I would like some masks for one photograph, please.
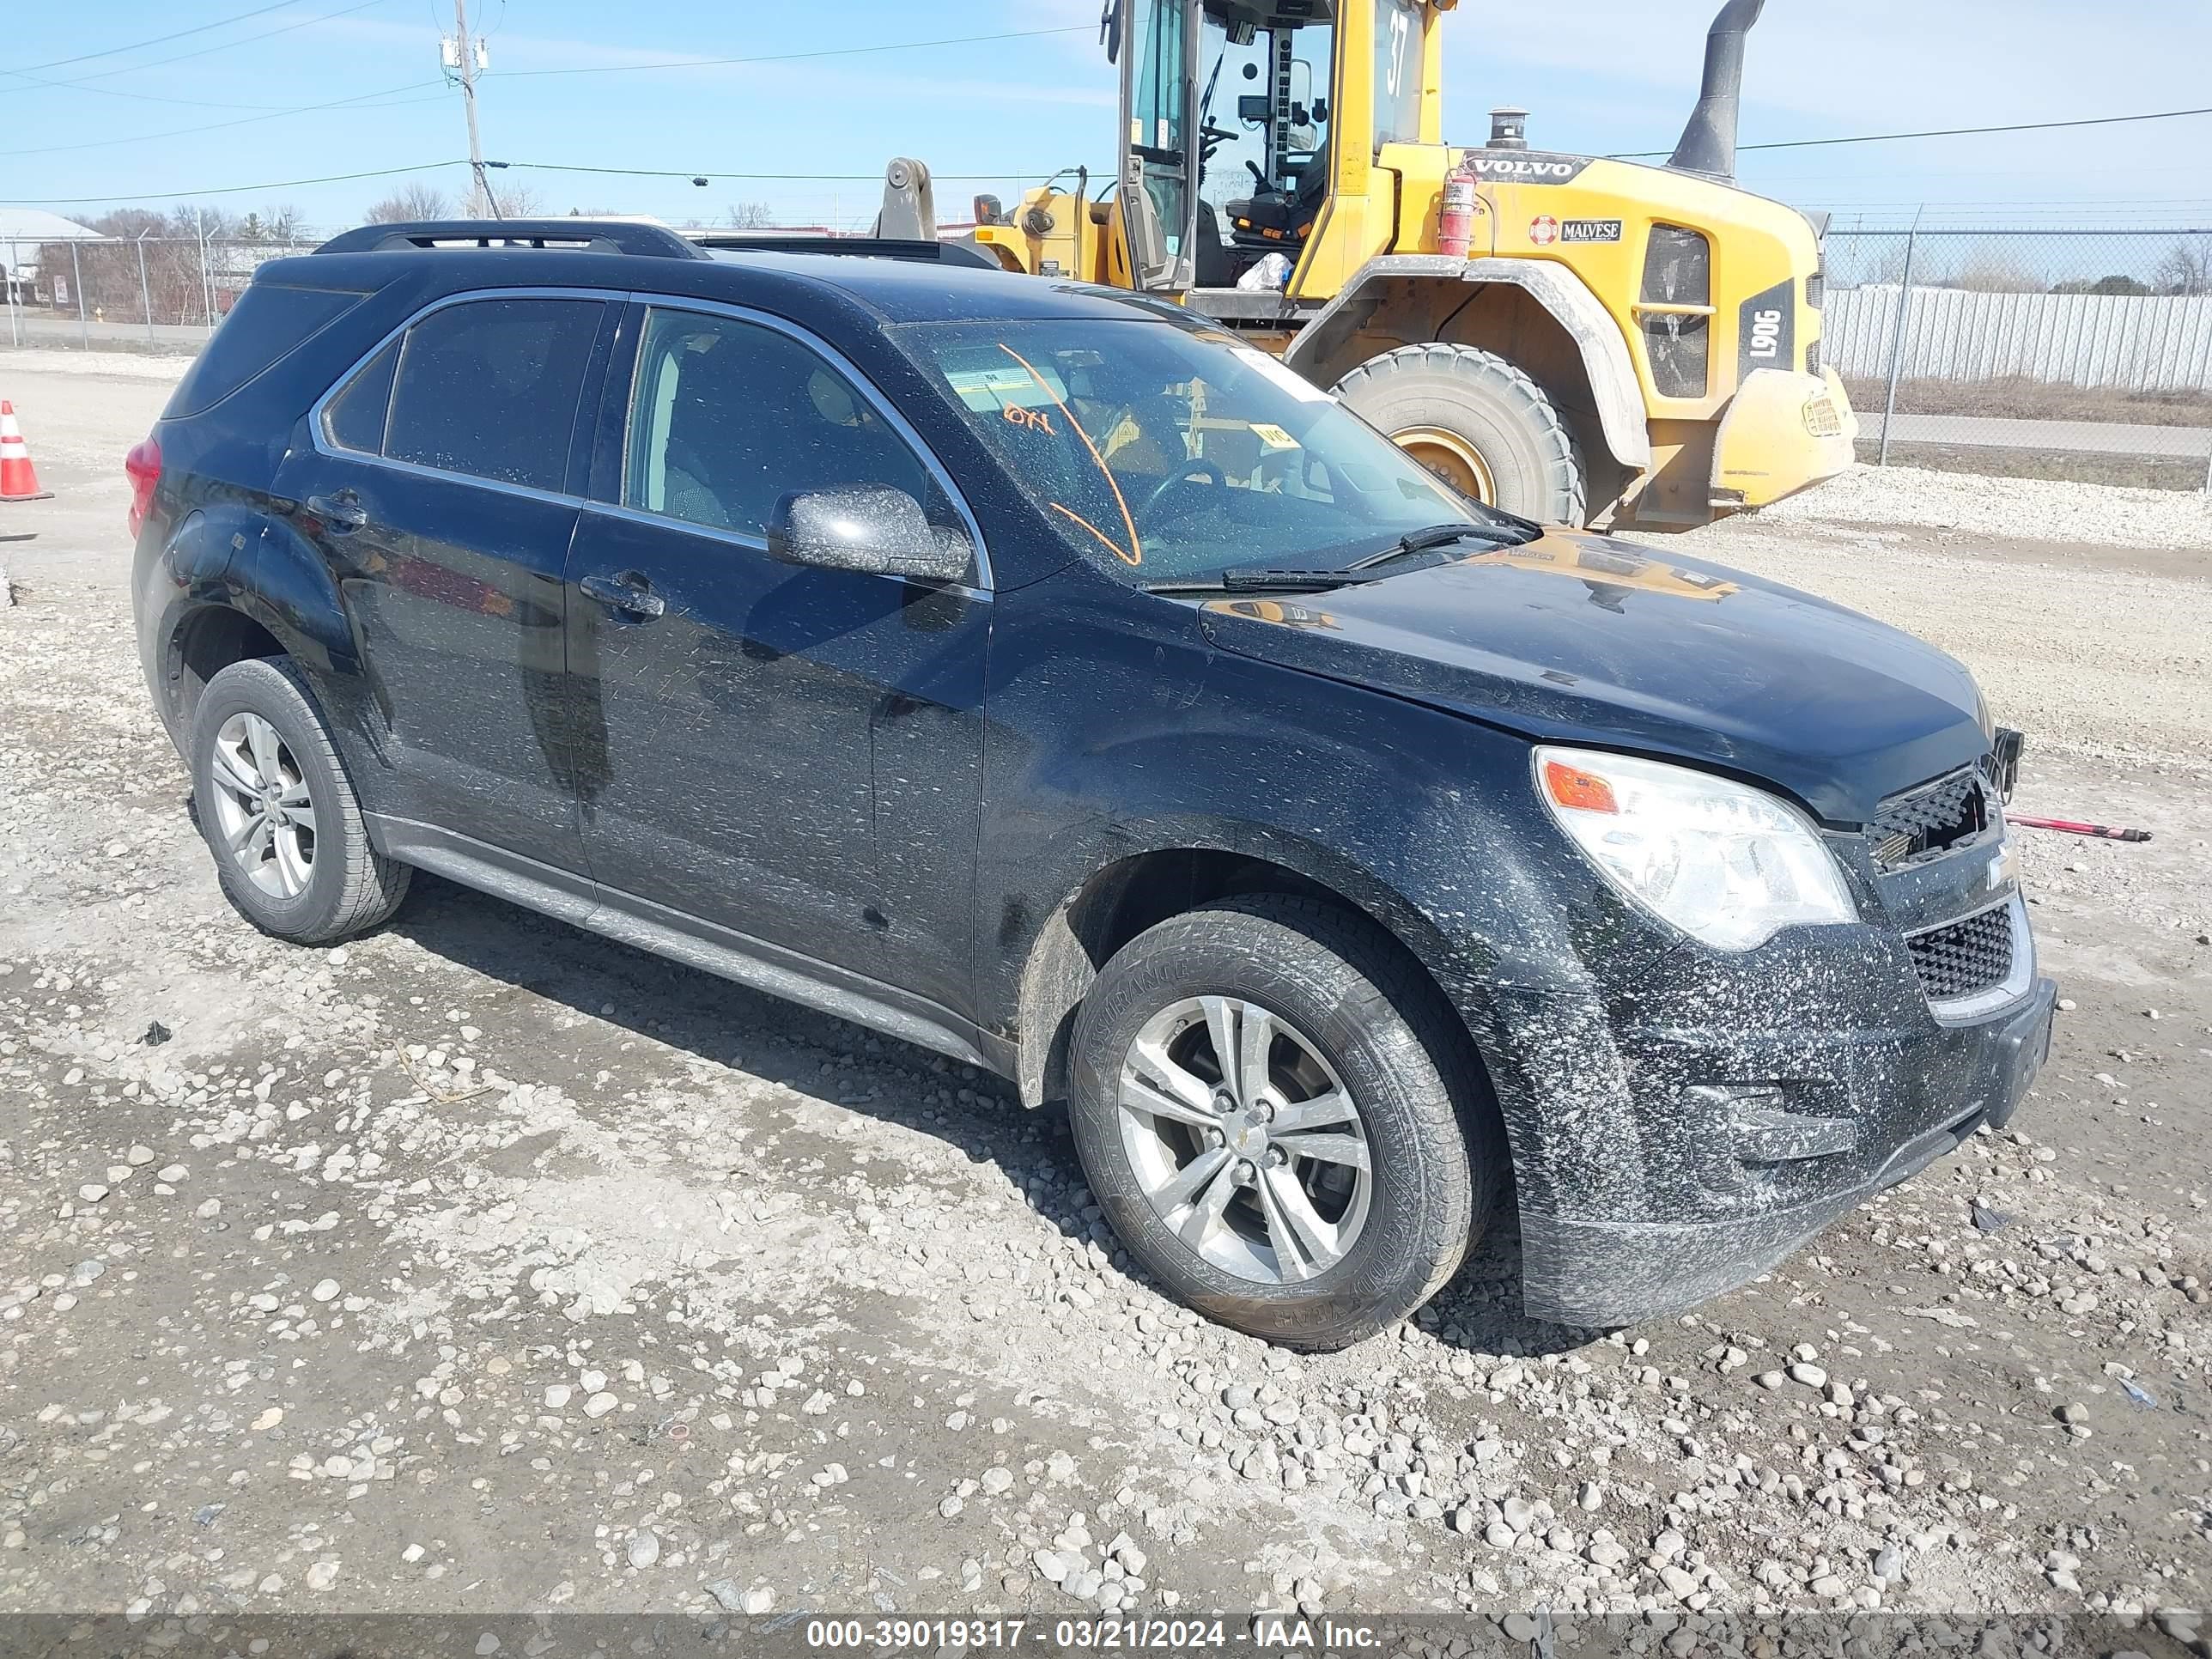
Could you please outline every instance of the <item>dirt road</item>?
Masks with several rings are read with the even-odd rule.
[[[1849,1218],[1782,1271],[1686,1318],[1601,1337],[1522,1321],[1495,1252],[1402,1334],[1329,1359],[1296,1358],[1196,1322],[1130,1273],[1082,1188],[1062,1125],[945,1061],[427,879],[390,927],[339,951],[298,951],[254,934],[222,904],[133,657],[120,462],[167,388],[0,354],[0,374],[56,501],[0,509],[17,602],[0,620],[0,1606],[190,1618],[239,1610],[951,1611],[1200,1607],[1637,1613],[1816,1607],[2090,1612],[2201,1607],[2212,1585],[2212,522],[2190,497],[1891,476],[1678,543],[1886,615],[1962,654],[2032,748],[2021,809],[2147,825],[2147,848],[2023,836],[2047,964],[2069,996],[2051,1066],[2015,1123]]]

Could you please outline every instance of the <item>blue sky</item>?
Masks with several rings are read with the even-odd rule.
[[[850,0],[808,6],[747,0],[473,0],[493,60],[480,100],[486,153],[495,159],[707,172],[713,184],[514,170],[550,210],[583,207],[719,219],[732,203],[765,203],[780,222],[853,224],[872,215],[882,162],[895,153],[922,156],[939,175],[939,212],[958,217],[978,188],[1008,195],[1060,166],[1110,164],[1112,82],[1094,40],[1097,0],[943,0],[927,7]],[[40,67],[246,12],[256,0],[95,0],[93,5],[12,10],[6,64],[64,88],[0,77],[0,200],[48,199],[73,217],[102,211],[94,197],[220,201],[238,210],[284,201],[322,228],[339,226],[404,179],[373,179],[203,198],[212,188],[444,161],[466,153],[459,94],[441,86],[435,46],[452,0],[296,0],[235,24],[133,51]],[[1746,142],[2118,113],[2212,103],[2202,68],[2212,57],[2212,10],[2197,0],[1771,0],[1750,45],[1742,136]],[[1745,183],[1799,204],[1893,223],[1926,201],[1934,217],[1980,222],[2212,223],[2212,117],[2139,125],[1746,155]],[[1538,146],[1601,153],[1668,148],[1688,109],[1714,0],[1565,0],[1532,9],[1468,0],[1448,21],[1448,137],[1479,142],[1492,103],[1526,104]],[[632,65],[801,52],[1058,27],[1073,33],[933,49],[647,70]],[[740,179],[735,173],[853,174],[844,179]],[[457,191],[464,175],[449,167],[418,175]],[[310,113],[272,112],[345,98],[359,102]]]

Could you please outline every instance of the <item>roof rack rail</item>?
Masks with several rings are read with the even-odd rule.
[[[316,253],[343,253],[415,249],[523,247],[695,259],[705,257],[693,243],[663,225],[571,218],[534,219],[435,221],[365,225],[340,234],[316,248]]]
[[[724,252],[775,252],[888,258],[965,265],[994,270],[1003,270],[998,261],[969,244],[927,240],[820,234],[811,233],[781,234],[771,231],[716,232],[687,232],[685,239],[700,248]]]

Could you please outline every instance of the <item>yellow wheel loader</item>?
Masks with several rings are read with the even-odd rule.
[[[1404,445],[1465,494],[1540,521],[1678,530],[1782,498],[1849,466],[1856,428],[1840,380],[1820,362],[1821,258],[1818,228],[1803,215],[1732,182],[1743,40],[1764,0],[1729,0],[1708,35],[1703,90],[1670,161],[1662,167],[1528,148],[1524,111],[1499,109],[1482,148],[1449,148],[1442,133],[1442,30],[1457,0],[1109,0],[1100,33],[1121,78],[1119,175],[1097,183],[1073,168],[1007,211],[979,198],[975,243],[1009,269],[1129,289],[1182,303],[1267,349]],[[902,160],[890,170],[884,234],[934,234],[926,168]]]

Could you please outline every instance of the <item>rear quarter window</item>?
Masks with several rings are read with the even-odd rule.
[[[358,292],[298,288],[257,283],[246,289],[179,385],[167,406],[165,418],[181,418],[201,413],[228,398],[360,304],[366,295]]]

